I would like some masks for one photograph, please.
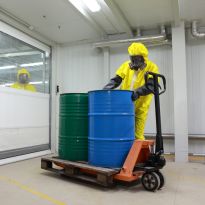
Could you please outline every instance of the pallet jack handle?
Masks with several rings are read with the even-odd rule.
[[[150,92],[154,94],[155,102],[155,109],[156,125],[156,129],[157,131],[156,136],[156,140],[155,153],[156,155],[160,155],[164,153],[163,142],[161,127],[161,119],[160,106],[160,102],[159,95],[163,94],[166,90],[166,80],[164,76],[163,75],[151,72],[146,72],[145,76],[145,83],[146,87]],[[149,87],[151,86],[147,83],[149,78],[153,78],[154,84],[154,90]],[[163,86],[161,93],[159,90],[159,87],[161,90],[161,88],[158,82],[160,82],[159,81],[161,77]]]

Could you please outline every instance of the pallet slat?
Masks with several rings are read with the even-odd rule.
[[[121,170],[119,169],[112,169],[100,167],[96,167],[91,165],[86,164],[82,162],[76,162],[65,160],[59,159],[55,157],[50,157],[46,158],[42,158],[42,160],[44,160],[56,163],[61,163],[65,165],[66,166],[70,166],[77,167],[82,169],[86,169],[102,173],[109,175],[112,175],[117,173]]]
[[[118,173],[119,173],[120,169],[110,169],[101,167],[97,167],[90,165],[89,165],[84,162],[75,162],[64,160],[59,159],[56,157],[48,157],[46,158],[42,158],[41,161],[41,168],[50,171],[74,178],[89,182],[90,182],[102,185],[107,187],[113,185],[114,181],[113,180],[113,176]],[[53,164],[57,165],[60,164],[64,166],[60,170],[53,167]],[[93,172],[93,174],[89,174],[89,171]],[[88,172],[85,171],[87,170]]]

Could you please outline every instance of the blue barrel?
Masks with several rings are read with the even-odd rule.
[[[134,104],[131,99],[132,92],[123,90],[99,90],[95,91],[89,91],[89,126],[88,149],[88,161],[91,165],[103,167],[118,168],[122,166],[133,143],[135,136],[134,132],[135,130],[135,119]]]

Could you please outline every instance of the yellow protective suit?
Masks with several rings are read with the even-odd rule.
[[[28,83],[24,84],[23,84],[19,82],[18,83],[19,79],[19,75],[22,74],[27,74],[30,80],[30,73],[24,68],[23,68],[19,70],[17,76],[17,77],[18,81],[13,84],[12,86],[11,84],[11,88],[19,89],[28,90],[26,91],[36,92],[36,88],[32,85]]]
[[[19,89],[28,90],[26,91],[36,92],[36,89],[33,85],[29,84],[22,84],[18,82],[15,82],[12,86],[11,84],[11,88]]]
[[[120,76],[123,80],[121,84],[121,89],[124,90],[135,90],[145,84],[144,77],[145,73],[148,71],[156,73],[158,73],[158,69],[157,65],[152,62],[148,59],[148,51],[146,47],[143,44],[139,43],[133,43],[128,49],[129,55],[133,56],[136,55],[141,55],[143,56],[145,60],[146,66],[143,70],[135,71],[131,69],[129,65],[130,61],[128,61],[124,62],[116,72],[116,75]],[[148,112],[151,102],[153,95],[154,94],[150,94],[146,96],[140,96],[135,102],[135,136],[137,139],[144,140],[144,130]]]

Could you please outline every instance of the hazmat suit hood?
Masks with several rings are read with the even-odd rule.
[[[144,44],[140,43],[132,43],[128,48],[128,52],[130,56],[136,56],[140,55],[138,56],[143,56],[145,62],[147,65],[148,57],[148,50],[145,46]]]
[[[18,82],[24,84],[25,84],[29,83],[30,75],[30,73],[26,70],[28,69],[23,68],[19,70],[17,76]]]

